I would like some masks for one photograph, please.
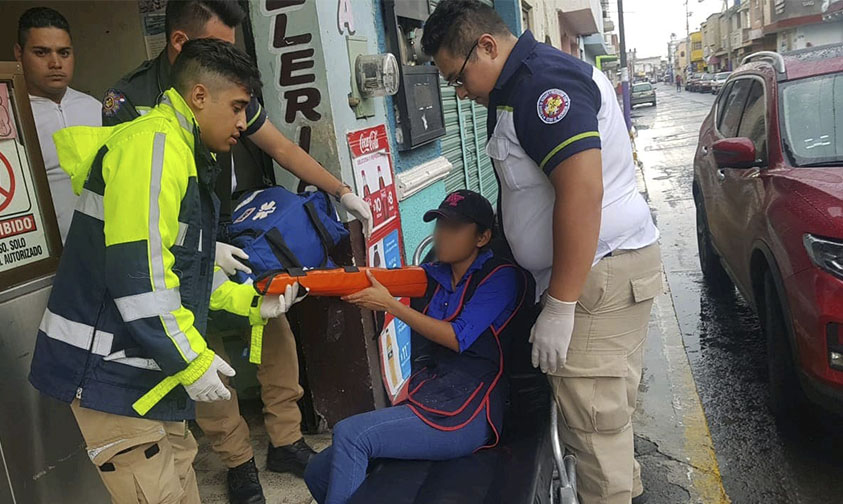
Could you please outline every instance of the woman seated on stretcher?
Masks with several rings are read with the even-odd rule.
[[[371,276],[372,287],[348,296],[344,300],[366,309],[388,312],[412,327],[412,375],[409,385],[409,398],[398,405],[353,416],[334,425],[332,446],[315,456],[307,467],[305,480],[317,503],[339,504],[346,502],[364,481],[370,459],[377,458],[443,460],[468,455],[479,449],[496,445],[502,428],[504,402],[509,392],[503,372],[503,363],[508,345],[504,329],[523,303],[524,277],[520,270],[488,250],[494,218],[492,207],[486,199],[473,191],[461,190],[449,195],[438,208],[425,213],[424,221],[437,220],[434,235],[434,249],[439,261],[423,265],[428,277],[428,290],[423,298],[412,299],[411,308],[401,304]]]

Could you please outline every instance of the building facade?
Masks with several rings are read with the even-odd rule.
[[[520,0],[521,28],[531,30],[536,39],[592,64],[596,65],[598,56],[614,54],[610,32],[614,31],[614,24],[608,17],[608,0]]]
[[[690,51],[690,72],[701,72],[705,71],[705,61],[703,47],[703,35],[701,31],[691,32],[689,38],[691,46]]]

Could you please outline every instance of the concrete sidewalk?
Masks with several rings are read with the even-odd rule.
[[[651,504],[697,503],[712,504],[724,504],[730,501],[723,487],[713,443],[691,370],[667,279],[663,273],[664,292],[655,301],[651,316],[647,341],[645,345],[644,370],[639,390],[637,410],[633,419],[636,456],[642,467],[642,479]],[[649,195],[642,167],[636,154],[639,165],[637,172],[638,189],[649,203]]]
[[[257,400],[241,402],[242,412],[249,425],[256,464],[260,472],[260,478],[268,504],[315,504],[303,480],[290,474],[278,474],[265,470],[268,441],[268,437],[263,426],[263,419],[259,404]],[[197,427],[193,431],[196,436],[200,446],[194,465],[203,504],[228,504],[226,480],[227,470],[218,457],[211,449],[207,440]],[[331,437],[330,433],[304,436],[309,445],[318,452],[330,445]]]
[[[651,504],[697,503],[722,504],[730,502],[723,488],[713,445],[682,340],[670,293],[667,292],[656,299],[651,318],[644,360],[645,367],[639,391],[638,408],[634,417],[635,447],[637,457],[642,466],[642,476]]]

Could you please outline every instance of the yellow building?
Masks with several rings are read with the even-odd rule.
[[[690,33],[691,49],[691,66],[693,67],[693,71],[698,72],[704,71],[705,67],[705,61],[703,47],[703,35],[701,31],[698,31]]]

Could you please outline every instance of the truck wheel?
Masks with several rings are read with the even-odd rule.
[[[771,272],[767,271],[764,277],[764,293],[761,317],[766,341],[769,384],[769,407],[774,416],[781,421],[790,421],[800,416],[805,410],[806,401],[798,379],[797,372],[790,343],[790,331],[786,322],[783,304]]]
[[[712,244],[708,224],[707,217],[703,203],[695,198],[696,214],[696,222],[698,249],[699,259],[702,272],[707,286],[710,292],[716,296],[721,297],[734,293],[734,285],[720,261],[720,257],[715,250]]]

